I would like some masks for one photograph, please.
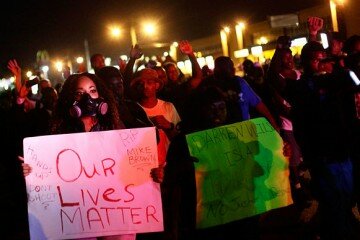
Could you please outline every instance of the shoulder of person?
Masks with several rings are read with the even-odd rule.
[[[238,82],[247,84],[247,79],[246,81],[245,77],[241,77],[241,76],[236,75],[234,76],[233,76],[232,80],[234,81],[238,81]]]
[[[240,87],[242,88],[246,87],[251,88],[249,84],[244,78],[239,76],[235,76],[234,79],[234,81],[238,82]]]
[[[160,100],[162,101],[158,104],[162,104],[167,108],[175,108],[174,104],[172,102],[168,101]]]

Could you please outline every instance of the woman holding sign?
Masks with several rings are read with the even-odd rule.
[[[51,128],[51,133],[57,134],[100,131],[126,128],[120,118],[112,93],[108,90],[100,79],[96,75],[88,73],[82,73],[80,74],[72,74],[65,82],[63,88],[59,96],[58,103],[55,110]],[[113,236],[103,236],[102,239],[125,239],[127,240],[136,238],[136,233],[131,234],[125,234]],[[158,168],[152,170],[151,174],[155,182],[161,182],[163,177],[162,169]],[[23,170],[25,177],[31,173],[31,167],[27,164],[23,163]],[[19,157],[21,161],[24,158]]]

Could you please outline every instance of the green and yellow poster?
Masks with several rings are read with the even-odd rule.
[[[288,159],[283,156],[283,141],[279,135],[265,118],[258,118],[241,122],[193,133],[186,136],[186,138],[191,156],[195,157],[200,161],[195,163],[197,192],[197,228],[204,228],[219,225],[263,213],[272,209],[283,207],[292,204],[289,180]]]

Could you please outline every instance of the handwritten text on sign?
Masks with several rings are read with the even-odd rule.
[[[222,224],[237,220],[291,204],[290,188],[288,176],[288,166],[287,161],[282,154],[282,141],[280,137],[264,117],[250,120],[194,133],[186,136],[190,154],[200,161],[195,163],[196,173],[197,195],[197,228],[204,228]]]
[[[159,185],[153,182],[150,176],[150,168],[158,167],[156,137],[154,128],[132,129],[35,137],[24,139],[24,154],[25,160],[33,169],[32,173],[26,178],[28,197],[28,208],[31,238],[36,239],[59,239],[114,235],[139,232],[163,231],[161,199]]]

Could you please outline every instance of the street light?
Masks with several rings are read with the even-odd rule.
[[[29,78],[33,75],[32,70],[31,72],[30,70],[26,72],[26,76]]]
[[[330,8],[332,23],[334,33],[339,31],[337,15],[337,7],[338,5],[342,5],[344,4],[344,0],[330,0]]]
[[[144,22],[143,29],[145,34],[150,35],[154,35],[156,31],[156,28],[154,23],[150,22],[146,22],[145,24]]]
[[[55,62],[55,68],[56,68],[58,72],[62,72],[63,66],[63,65],[62,61],[59,60]]]
[[[177,61],[177,52],[178,42],[174,42],[170,45],[170,49],[169,53],[170,57],[176,61]]]
[[[151,36],[155,35],[156,31],[156,26],[153,22],[147,21],[142,23],[142,33],[147,35],[151,35]],[[122,29],[118,26],[114,25],[108,27],[109,31],[109,32],[112,37],[117,39],[121,37],[122,33]],[[130,33],[131,43],[133,46],[137,44],[138,42],[138,38],[136,30],[134,25],[131,25],[130,28]]]
[[[78,64],[82,64],[84,62],[84,58],[80,56],[81,57],[77,57],[76,60],[76,61]]]
[[[137,37],[135,29],[133,26],[131,26],[130,31],[131,40],[132,46],[135,46],[136,45],[138,41],[137,42]]]
[[[239,50],[244,48],[243,31],[245,28],[245,24],[243,22],[239,22],[235,27],[237,39],[238,48]]]
[[[115,26],[113,28],[112,26],[110,30],[112,35],[113,36],[118,38],[119,36],[120,38],[121,31],[119,27]]]
[[[46,79],[48,79],[48,75],[49,67],[50,66],[44,65],[41,67],[42,72],[43,72],[45,80]]]
[[[225,56],[229,56],[229,51],[228,36],[230,32],[230,28],[226,26],[227,27],[225,27],[220,31],[220,35],[222,47],[224,57]]]

